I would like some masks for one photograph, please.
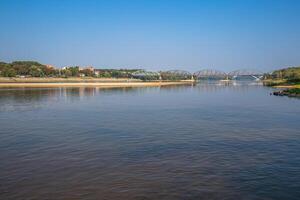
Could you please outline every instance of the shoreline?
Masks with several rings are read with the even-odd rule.
[[[183,81],[180,81],[176,82],[82,82],[70,83],[66,82],[60,83],[49,83],[45,82],[37,83],[0,83],[0,88],[44,88],[63,87],[95,87],[106,88],[127,87],[157,87],[161,86],[178,85],[190,85],[193,83],[191,82]]]
[[[297,82],[289,82],[286,80],[269,80],[265,82],[267,83],[267,87],[269,83],[272,88],[278,89],[278,90],[271,93],[272,94],[276,96],[281,96],[296,97],[300,97],[300,84]]]
[[[296,88],[300,88],[300,85],[279,85],[275,86],[272,87],[276,88],[284,88],[291,89]]]
[[[0,77],[0,84],[5,83],[5,84],[12,83],[100,83],[115,82],[119,83],[120,82],[142,82],[142,81],[138,79],[118,78],[95,78],[91,77],[81,78],[76,77],[62,78],[53,78],[49,77],[45,78],[33,78],[35,77],[27,78],[20,78],[16,77],[12,78]]]
[[[284,88],[289,89],[300,88],[300,84],[296,82],[295,83],[293,82],[288,82],[287,80],[283,79],[276,80],[268,79],[269,80],[264,80],[263,83],[267,86],[269,86],[275,88]]]
[[[273,92],[273,95],[277,96],[281,96],[296,97],[300,97],[300,88],[296,88],[290,89],[292,88],[288,89],[287,89]]]

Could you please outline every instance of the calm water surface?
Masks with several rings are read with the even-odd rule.
[[[216,84],[200,84],[196,86],[186,86],[151,88],[103,89],[95,88],[9,89],[0,89],[0,200],[60,199],[169,199],[182,200],[197,199],[300,199],[300,99],[270,96],[271,88],[249,84],[227,86]]]

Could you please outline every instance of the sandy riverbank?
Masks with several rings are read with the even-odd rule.
[[[298,84],[296,85],[282,85],[274,86],[272,87],[279,88],[286,88],[290,89],[295,88],[300,88],[300,85]]]
[[[155,87],[159,86],[178,85],[188,85],[192,84],[191,82],[179,81],[177,82],[88,82],[68,83],[0,83],[0,88],[41,88],[62,87],[100,87],[104,88],[123,87]]]
[[[102,78],[84,77],[79,77],[59,78],[53,78],[49,77],[45,78],[39,78],[35,77],[27,78],[22,78],[16,77],[10,78],[4,77],[0,77],[0,83],[79,83],[83,82],[84,83],[89,82],[87,83],[94,82],[119,82],[142,82],[142,81],[138,79],[118,78]]]

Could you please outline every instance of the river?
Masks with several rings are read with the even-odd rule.
[[[0,89],[0,200],[62,199],[171,199],[181,200],[196,199],[300,199],[300,99],[269,95],[274,89],[251,83],[224,84],[207,82],[191,86],[173,86],[163,87],[106,89],[90,88],[13,89]]]

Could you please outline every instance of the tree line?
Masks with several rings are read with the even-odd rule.
[[[55,72],[47,68],[46,66],[34,61],[17,61],[10,63],[0,62],[0,75],[6,77],[24,76],[28,76],[39,77],[49,75],[55,73]]]
[[[65,67],[61,69],[55,68],[51,66],[42,64],[38,62],[34,61],[15,61],[10,63],[0,62],[0,76],[5,77],[65,77],[88,77],[111,78],[135,78],[140,79],[145,81],[158,80],[180,80],[191,79],[191,75],[182,74],[168,71],[166,72],[150,72],[140,69],[103,69],[81,68],[78,66]]]
[[[266,78],[273,79],[284,79],[290,82],[300,82],[300,67],[288,67],[290,68],[286,68],[278,70],[273,71],[271,74],[266,74]]]
[[[116,78],[131,78],[133,73],[141,69],[99,69],[95,70],[90,68],[86,68],[82,69],[78,66],[65,67],[61,69],[56,68],[46,65],[40,63],[35,61],[15,61],[10,63],[0,62],[0,76],[5,77],[22,77],[20,76],[29,77],[78,77],[82,76],[91,77]]]

